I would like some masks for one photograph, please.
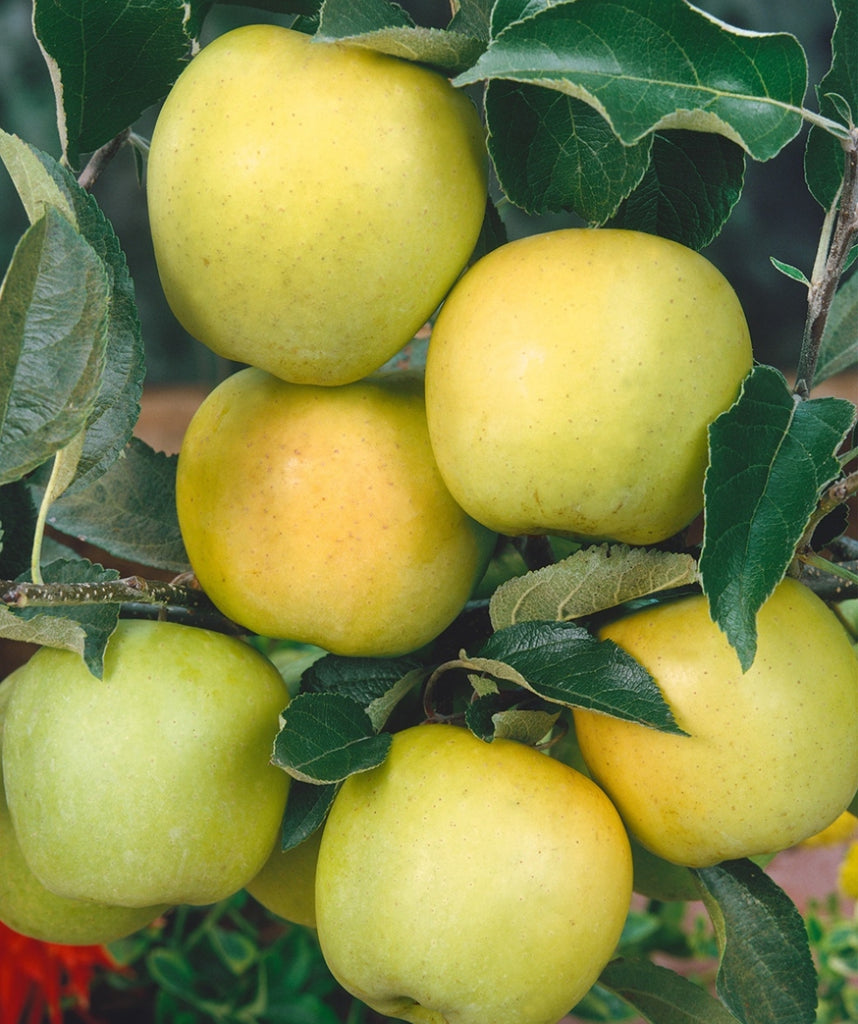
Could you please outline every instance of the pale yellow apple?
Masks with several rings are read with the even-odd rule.
[[[421,1024],[555,1024],[590,988],[613,953],[627,915],[631,895],[632,867],[628,839],[618,815],[604,793],[580,773],[524,744],[499,738],[488,745],[460,726],[425,723],[395,734],[387,760],[376,769],[348,777],[336,797],[322,835],[316,878],[316,921],[322,952],[333,974],[348,991],[382,1014]]]
[[[2,767],[7,800],[17,842],[29,868],[45,888],[69,899],[135,908],[181,903],[212,904],[238,891],[261,869],[279,834],[288,788],[288,776],[269,762],[288,693],[275,667],[253,648],[235,637],[170,622],[121,620],[106,647],[103,680],[91,675],[82,657],[71,651],[43,648],[15,673],[3,731]]]
[[[484,132],[472,101],[442,76],[424,67],[358,46],[312,40],[309,36],[276,25],[238,27],[215,39],[189,63],[166,99],[152,135],[147,186],[152,240],[163,289],[171,308],[189,333],[226,358],[258,366],[291,381],[328,385],[350,382],[371,373],[409,341],[434,310],[465,265],[477,241],[485,212],[487,176]]]
[[[430,341],[426,371],[427,415],[437,463],[453,495],[474,518],[499,532],[512,535],[550,533],[639,544],[657,543],[685,527],[702,509],[708,425],[735,400],[753,361],[747,324],[735,292],[719,271],[703,256],[675,242],[639,232],[610,229],[562,229],[510,242],[484,256],[462,276],[442,307]]]
[[[311,928],[316,927],[315,908],[315,875],[322,830],[320,827],[297,846],[284,851],[278,843],[261,870],[245,887],[248,893],[268,910],[285,920]]]
[[[819,597],[798,581],[787,578],[775,590],[758,615],[758,650],[751,668],[743,675],[736,653],[709,615],[707,599],[697,596],[671,601],[632,614],[604,628],[599,636],[615,641],[648,668],[687,736],[673,735],[591,711],[575,710],[576,734],[589,771],[617,805],[631,834],[658,856],[677,864],[701,868],[724,860],[778,852],[822,830],[841,814],[858,788],[858,664],[842,625]]]
[[[207,397],[189,424],[178,459],[177,512],[188,556],[203,589],[226,615],[259,634],[307,643],[344,655],[386,656],[410,652],[431,640],[458,615],[484,571],[496,538],[470,519],[450,496],[434,463],[426,426],[422,379],[413,374],[389,374],[334,388],[286,383],[258,369],[247,368],[226,379]]]

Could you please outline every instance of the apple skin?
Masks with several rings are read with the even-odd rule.
[[[286,383],[260,370],[249,367],[229,377],[207,396],[190,423],[179,454],[176,495],[179,521],[188,556],[202,587],[222,612],[260,635],[294,640],[347,656],[387,656],[408,653],[428,643],[456,617],[485,571],[496,537],[471,520],[450,497],[434,462],[426,426],[422,379],[416,374],[392,373],[335,388]]]
[[[627,835],[614,808],[599,788],[578,772],[522,743],[498,738],[488,745],[460,726],[422,724],[394,734],[388,758],[378,768],[348,777],[335,798],[322,837],[316,876],[316,915],[319,940],[327,964],[342,986],[381,1014],[421,1024],[555,1024],[587,992],[615,950],[631,901],[632,865]]]
[[[351,382],[374,372],[414,336],[440,302],[470,257],[482,227],[487,197],[487,162],[484,132],[473,103],[443,76],[413,63],[349,44],[315,41],[299,32],[273,25],[251,25],[229,31],[206,46],[183,71],[163,105],[151,139],[147,192],[154,252],[165,295],[177,318],[190,333],[225,358],[261,367],[292,382],[333,385]]]
[[[213,903],[243,888],[265,862],[278,835],[288,789],[288,776],[269,762],[288,692],[276,670],[263,656],[238,638],[169,622],[121,620],[107,645],[103,680],[95,679],[77,653],[42,647],[15,675],[3,733],[3,772],[9,809],[21,851],[34,875],[51,891],[67,898],[128,907]]]
[[[826,827],[847,807],[858,786],[858,666],[844,628],[820,598],[798,581],[788,578],[781,582],[757,615],[758,650],[751,668],[743,674],[735,651],[710,617],[705,596],[682,598],[636,612],[605,627],[599,635],[616,642],[649,669],[687,736],[678,736],[581,709],[574,710],[577,739],[591,774],[616,804],[631,834],[653,853],[672,863],[701,868],[729,859],[771,854],[789,847]]]
[[[503,535],[554,534],[643,545],[663,541],[690,523],[703,508],[703,479],[708,460],[707,427],[738,398],[741,382],[753,365],[746,319],[734,290],[718,270],[700,254],[664,238],[627,230],[574,228],[552,231],[509,242],[486,255],[464,274],[444,302],[430,340],[426,369],[427,417],[436,460],[451,492],[470,515]]]
[[[313,929],[316,927],[315,906],[315,881],[317,860],[323,830],[319,828],[306,839],[296,846],[284,851],[277,844],[261,870],[245,887],[248,893],[268,910],[287,921]]]

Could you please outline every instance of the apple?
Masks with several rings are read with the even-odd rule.
[[[554,534],[643,545],[663,541],[689,524],[703,508],[703,479],[708,460],[707,427],[733,403],[752,364],[750,336],[738,297],[722,274],[702,255],[664,238],[628,230],[573,228],[551,231],[506,243],[482,258],[464,274],[444,302],[430,340],[426,369],[427,418],[436,461],[452,494],[471,516],[503,535]]]
[[[357,45],[320,41],[276,25],[249,25],[224,33],[203,49],[180,75],[160,111],[150,144],[147,195],[154,252],[165,295],[176,316],[189,333],[225,358],[261,367],[285,379],[301,383],[336,385],[359,379],[376,370],[414,336],[440,302],[470,257],[482,227],[488,191],[484,131],[473,103],[440,73]]]
[[[120,620],[106,647],[103,680],[92,676],[80,654],[42,647],[15,675],[3,732],[2,768],[10,814],[22,855],[37,880],[60,897],[135,908],[166,904],[209,904],[240,890],[259,870],[276,842],[287,794],[289,778],[269,761],[288,693],[276,669],[262,655],[237,637],[164,621]]]
[[[758,647],[753,665],[743,674],[735,651],[710,617],[706,597],[693,596],[665,602],[633,613],[605,627],[599,636],[613,640],[643,664],[655,679],[685,736],[671,734],[583,709],[574,710],[577,739],[591,774],[616,804],[631,834],[656,855],[680,866],[707,867],[724,860],[776,853],[820,831],[841,815],[858,788],[858,664],[843,626],[823,601],[799,581],[789,578],[780,583],[757,615]]]
[[[67,899],[49,892],[33,874],[22,855],[13,827],[0,774],[0,915],[0,922],[20,933],[41,941],[71,945],[89,945],[104,944],[129,935],[152,922],[169,908],[165,906],[134,908],[111,906]],[[0,747],[6,705],[12,690],[12,681],[0,684]]]
[[[224,614],[263,636],[289,639],[349,656],[388,656],[414,651],[438,635],[459,613],[488,564],[496,536],[466,516],[450,495],[435,465],[427,432],[422,379],[413,373],[388,373],[337,388],[287,383],[261,370],[247,367],[226,379],[209,394],[190,422],[179,453],[176,493],[179,522],[188,556],[201,586]]]
[[[464,728],[447,724],[421,724],[394,734],[387,760],[372,770],[350,776],[338,791],[323,831],[316,873],[316,921],[321,948],[330,970],[344,988],[379,1013],[418,1024],[555,1024],[590,988],[613,953],[628,914],[633,868],[627,835],[613,806],[598,787],[573,769],[527,745],[504,738],[486,744]]]
[[[245,887],[247,891],[254,899],[271,912],[287,921],[314,929],[316,925],[315,910],[315,883],[316,867],[323,829],[318,828],[311,835],[296,846],[284,851],[277,843],[262,869]]]

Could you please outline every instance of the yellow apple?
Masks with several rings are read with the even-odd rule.
[[[584,996],[614,952],[630,905],[632,869],[628,838],[617,813],[602,791],[580,773],[524,744],[499,738],[488,745],[462,727],[424,723],[395,734],[386,762],[373,770],[350,776],[337,794],[323,832],[316,874],[316,921],[323,956],[340,985],[380,1013],[420,1024],[554,1024]]]
[[[786,578],[758,612],[758,650],[751,668],[743,675],[736,653],[710,616],[704,596],[683,598],[638,611],[602,629],[601,636],[613,640],[642,663],[657,682],[686,736],[670,734],[586,710],[574,710],[577,739],[593,778],[604,788],[620,811],[631,834],[656,855],[677,864],[703,868],[724,860],[778,852],[818,832],[840,816],[858,788],[858,664],[842,625],[819,597],[798,581]]]
[[[353,45],[312,40],[309,36],[276,25],[252,25],[229,31],[206,46],[183,71],[164,104],[152,135],[147,187],[152,239],[164,293],[178,320],[194,336],[223,357],[261,367],[291,382],[340,385],[370,374],[401,348],[428,318],[466,264],[479,235],[486,205],[487,173],[484,132],[473,103],[443,76],[416,64]]]
[[[323,830],[319,827],[313,834],[296,846],[284,851],[277,844],[260,872],[245,887],[248,893],[268,910],[285,920],[311,928],[316,928],[315,907],[315,881],[317,858]]]
[[[21,853],[38,881],[60,897],[135,908],[164,904],[208,904],[237,892],[261,869],[278,835],[288,789],[288,777],[269,761],[288,693],[276,669],[259,653],[238,638],[169,622],[121,620],[107,645],[103,680],[91,676],[82,657],[71,651],[43,648],[15,673],[3,731],[2,767],[8,805]]]
[[[457,616],[486,568],[495,536],[469,519],[450,496],[434,463],[426,426],[422,379],[412,374],[390,374],[334,388],[288,383],[251,367],[229,377],[210,394],[193,417],[180,450],[177,477],[178,517],[188,556],[202,587],[224,614],[259,634],[311,644],[342,655],[386,656],[410,652],[431,640]]]
[[[439,468],[454,497],[474,518],[500,533],[513,535],[550,533],[639,544],[658,543],[686,526],[702,509],[708,425],[734,402],[752,361],[748,328],[736,294],[721,273],[701,255],[677,243],[644,233],[613,229],[561,229],[510,242],[487,254],[465,273],[444,302],[430,341],[426,371],[426,400],[430,434]]]

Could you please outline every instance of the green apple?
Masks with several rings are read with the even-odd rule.
[[[311,644],[342,655],[385,656],[409,652],[432,640],[461,610],[484,571],[494,545],[495,535],[470,519],[450,496],[435,465],[427,432],[422,379],[412,374],[389,374],[334,388],[287,383],[253,367],[225,379],[204,401],[190,423],[180,451],[177,476],[178,517],[188,556],[202,587],[224,614],[259,634]]]
[[[314,40],[296,31],[272,25],[252,25],[229,31],[206,46],[180,75],[162,108],[151,139],[147,191],[154,252],[166,299],[188,332],[224,357],[263,368],[291,382],[334,385],[353,381],[375,371],[413,336],[435,309],[465,265],[477,241],[486,210],[487,174],[484,131],[473,103],[444,77],[422,66],[359,46]]]
[[[752,667],[743,674],[735,651],[710,617],[706,598],[699,596],[679,599],[638,611],[605,627],[599,635],[616,642],[649,669],[686,736],[671,734],[578,708],[574,714],[579,745],[591,773],[618,807],[631,834],[656,855],[676,864],[702,868],[724,860],[774,853],[817,833],[840,815],[858,788],[858,664],[843,626],[820,598],[798,581],[788,578],[779,585],[757,615],[758,649]]]
[[[17,932],[42,941],[70,945],[88,945],[103,944],[128,935],[149,924],[168,909],[167,905],[139,908],[119,907],[66,899],[51,892],[33,875],[22,854],[13,828],[0,773],[0,922]],[[6,706],[14,684],[11,678],[0,685],[0,748],[2,748],[2,732]]]
[[[317,860],[323,830],[319,828],[306,839],[296,846],[284,851],[277,844],[262,869],[245,887],[248,893],[268,910],[285,920],[311,928],[316,928],[315,905],[315,881]]]
[[[323,956],[340,985],[380,1013],[420,1024],[554,1024],[586,994],[612,955],[626,919],[631,896],[632,868],[628,838],[617,813],[602,791],[577,771],[515,740],[496,739],[489,745],[457,725],[422,724],[394,734],[387,760],[375,769],[348,777],[337,794],[323,832],[316,874],[316,921]]]
[[[733,403],[753,362],[748,327],[736,294],[721,273],[701,255],[677,243],[644,233],[615,229],[561,229],[510,242],[487,254],[465,273],[445,301],[430,340],[426,370],[426,400],[430,434],[439,468],[454,497],[474,518],[504,535],[549,533],[638,544],[658,543],[686,526],[702,509],[708,425]]]
[[[22,855],[39,882],[61,897],[129,907],[212,903],[237,891],[260,870],[276,841],[288,791],[288,777],[269,761],[288,693],[277,671],[262,655],[236,637],[168,622],[121,620],[106,647],[103,679],[95,679],[78,653],[42,647],[16,674],[3,732],[2,766],[9,809]]]

